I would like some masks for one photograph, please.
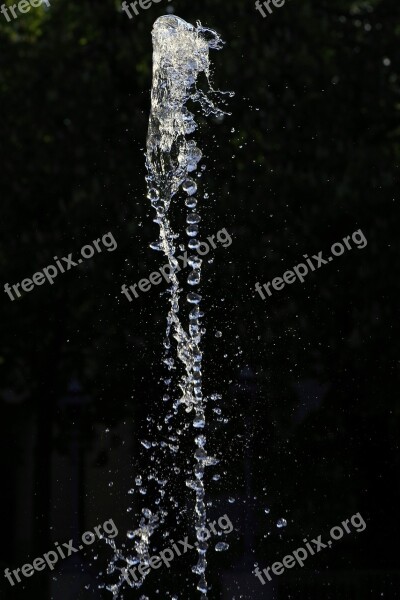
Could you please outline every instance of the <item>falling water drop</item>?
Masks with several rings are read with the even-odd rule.
[[[194,250],[196,250],[198,247],[199,249],[200,244],[199,240],[195,239],[190,239],[188,243],[188,245],[189,249]]]
[[[185,203],[187,207],[192,209],[196,207],[197,205],[197,199],[194,197],[190,197],[185,200]]]
[[[189,215],[187,217],[186,222],[189,224],[198,224],[201,220],[201,216],[196,213],[189,213]]]
[[[218,542],[215,546],[215,550],[219,552],[227,550],[229,548],[229,544],[224,542]]]
[[[287,522],[286,519],[282,518],[279,518],[276,524],[277,528],[283,528],[287,526]]]
[[[190,285],[198,285],[200,282],[200,272],[197,268],[196,270],[193,270],[189,275],[187,281]]]
[[[188,236],[193,237],[197,236],[199,232],[199,229],[197,225],[189,225],[191,226],[187,227],[186,232]]]
[[[192,304],[199,304],[202,298],[200,295],[192,292],[190,292],[187,296],[187,301]]]
[[[184,182],[182,186],[183,190],[189,195],[187,196],[192,196],[196,193],[197,189],[197,185],[195,181],[189,178],[184,181]]]
[[[189,265],[194,268],[200,268],[203,262],[201,258],[197,256],[193,255],[194,256],[189,256],[188,261]]]

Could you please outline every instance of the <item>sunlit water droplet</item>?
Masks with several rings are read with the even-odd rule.
[[[190,292],[187,296],[187,300],[189,303],[198,305],[200,302],[202,298],[200,295],[192,292]]]
[[[197,205],[197,199],[194,197],[190,197],[185,200],[185,204],[188,208],[192,208],[192,209],[196,207]]]
[[[188,284],[192,285],[196,285],[200,283],[200,271],[196,269],[197,270],[193,270],[189,275],[187,280]]]
[[[147,197],[152,201],[154,201],[158,199],[159,197],[159,191],[155,188],[151,188],[148,190]]]
[[[189,213],[186,219],[186,222],[189,224],[196,224],[200,222],[201,220],[201,216],[196,213]]]
[[[161,251],[163,250],[162,246],[162,242],[160,241],[156,241],[151,243],[150,244],[150,248],[157,251]]]
[[[189,178],[184,181],[184,182],[182,186],[183,190],[190,196],[192,196],[196,193],[197,189],[197,185],[195,181]]]
[[[218,542],[215,546],[215,550],[219,552],[224,551],[225,551],[229,548],[229,544],[224,542]]]
[[[195,255],[193,255],[188,257],[188,262],[191,267],[196,268],[200,268],[203,262],[201,258]]]
[[[193,426],[196,428],[204,428],[205,424],[205,419],[201,417],[196,417],[193,422]]]
[[[276,526],[279,528],[283,528],[287,526],[287,522],[286,519],[282,518],[281,518],[277,521]]]
[[[199,232],[199,229],[197,225],[190,225],[186,230],[186,232],[188,236],[193,237],[197,236]]]

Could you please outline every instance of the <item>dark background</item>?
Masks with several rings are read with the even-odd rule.
[[[210,599],[399,599],[399,532],[398,273],[398,202],[400,146],[400,7],[398,0],[344,1],[338,0],[290,1],[263,20],[250,0],[161,1],[130,21],[116,1],[52,1],[50,10],[35,8],[9,23],[0,15],[1,173],[1,284],[19,282],[50,264],[111,231],[119,245],[116,251],[103,253],[12,303],[2,290],[0,425],[3,516],[0,570],[17,568],[50,550],[54,541],[64,542],[112,518],[119,529],[118,546],[126,542],[126,530],[136,527],[143,500],[127,494],[139,469],[146,472],[146,455],[140,441],[147,435],[148,417],[159,414],[163,391],[162,344],[168,300],[159,286],[129,303],[121,293],[122,284],[134,284],[163,264],[162,256],[148,249],[159,233],[146,197],[144,155],[151,83],[151,24],[171,6],[181,18],[217,29],[227,43],[222,52],[212,52],[214,87],[236,91],[228,106],[233,116],[201,123],[198,139],[208,165],[200,184],[210,196],[201,207],[203,239],[225,227],[234,239],[229,249],[218,247],[204,266],[202,290],[205,313],[205,393],[222,393],[221,417],[209,410],[209,444],[222,463],[207,476],[209,512],[217,518],[226,513],[235,524],[227,553],[209,553]],[[110,581],[105,573],[110,552],[99,543],[50,572],[46,570],[12,588],[0,574],[0,598],[68,600],[113,597],[97,586]],[[360,511],[367,531],[352,534],[299,567],[274,578],[274,588],[262,587],[251,572],[256,561],[264,568],[301,546],[303,537],[328,536],[330,528]],[[264,301],[255,292],[255,282],[268,282],[301,261],[304,253],[316,254],[360,228],[369,242],[365,249],[348,251],[333,262]],[[143,590],[125,592],[125,597],[196,598],[193,556],[151,574]],[[182,481],[176,495],[190,533],[193,497]],[[288,527],[277,529],[277,519],[286,518]],[[210,481],[215,472],[222,473],[219,482]]]

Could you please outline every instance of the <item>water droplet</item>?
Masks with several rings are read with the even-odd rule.
[[[207,594],[208,590],[207,584],[204,576],[202,576],[197,586],[197,590],[203,593],[203,594]]]
[[[201,258],[195,255],[191,255],[193,256],[189,256],[188,261],[189,265],[194,268],[200,268],[203,262]]]
[[[205,420],[204,417],[195,417],[194,421],[193,422],[193,426],[196,428],[204,428],[205,424]]]
[[[184,191],[189,195],[187,196],[192,196],[196,193],[197,189],[197,185],[195,181],[192,179],[188,178],[183,182],[182,187]]]
[[[185,485],[191,489],[192,489],[198,493],[201,491],[203,486],[202,485],[198,480],[186,480]]]
[[[207,459],[207,455],[204,449],[202,448],[198,448],[195,453],[195,457],[197,461],[204,461]]]
[[[194,250],[198,248],[199,248],[200,244],[199,240],[195,239],[190,239],[188,243],[188,245],[189,249]]]
[[[197,225],[190,225],[186,230],[187,235],[190,237],[194,237],[198,235],[199,231],[199,229]]]
[[[229,544],[224,542],[218,542],[215,546],[215,550],[219,552],[224,551],[225,551],[229,548]]]
[[[196,213],[189,213],[187,217],[186,222],[189,224],[196,224],[200,222],[201,220],[201,216]]]
[[[200,271],[198,270],[193,270],[189,275],[187,280],[188,284],[193,285],[198,285],[200,282]]]
[[[188,208],[195,208],[197,205],[197,199],[194,197],[190,197],[185,200],[185,203]]]
[[[268,514],[270,513],[270,508],[266,507],[264,510],[265,513]]]
[[[208,456],[205,462],[206,466],[214,466],[218,464],[219,464],[220,460],[214,457],[210,456]]]
[[[203,447],[204,447],[206,442],[206,437],[204,435],[200,435],[195,438],[196,443],[200,446]]]
[[[283,528],[287,526],[287,522],[286,519],[282,518],[281,518],[277,521],[276,526],[279,528]]]
[[[148,191],[147,198],[151,200],[152,201],[156,201],[159,197],[159,193],[157,189],[155,188],[150,188]]]
[[[162,243],[161,241],[157,241],[150,243],[150,248],[156,251],[161,251],[163,250]]]
[[[222,337],[222,332],[220,331],[216,331],[215,336],[215,337],[220,338]]]
[[[201,302],[202,296],[198,294],[191,292],[187,295],[187,301],[192,304],[198,304]]]

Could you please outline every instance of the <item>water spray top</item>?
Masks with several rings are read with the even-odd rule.
[[[163,15],[156,20],[153,26],[153,32],[159,29],[163,29],[170,30],[172,33],[178,29],[189,30],[193,31],[195,29],[194,26],[188,23],[181,18],[175,15]]]
[[[205,27],[204,28],[198,20],[195,27],[181,18],[175,15],[168,14],[160,17],[154,23],[152,32],[153,40],[159,38],[171,38],[171,36],[178,36],[181,34],[192,34],[194,33],[205,42],[206,42],[209,48],[220,49],[224,43],[218,33],[212,29]]]

